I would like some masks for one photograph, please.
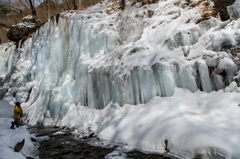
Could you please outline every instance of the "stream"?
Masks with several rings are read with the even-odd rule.
[[[125,150],[123,145],[118,145],[102,141],[98,139],[93,135],[80,139],[72,135],[73,129],[67,128],[63,129],[56,127],[50,127],[37,126],[33,127],[29,127],[28,129],[30,133],[37,137],[32,139],[35,143],[35,147],[34,156],[38,156],[39,159],[113,159],[111,158],[118,159],[122,159],[126,158],[131,159],[171,159],[159,154],[148,154],[135,150]]]

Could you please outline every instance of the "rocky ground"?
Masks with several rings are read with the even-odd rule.
[[[128,152],[117,151],[121,148],[119,146],[109,145],[103,147],[97,146],[92,146],[91,143],[96,142],[100,142],[96,137],[92,137],[83,139],[76,139],[71,133],[72,130],[68,129],[61,132],[65,133],[56,133],[63,129],[55,127],[56,128],[50,127],[30,127],[29,130],[32,133],[36,135],[36,139],[31,140],[35,141],[38,148],[36,155],[41,159],[74,159],[100,159],[118,157],[128,158],[135,159],[146,159],[150,158],[159,159],[171,159],[158,154],[146,154],[139,151],[135,150]],[[46,139],[48,135],[49,139],[47,140],[41,140],[44,136]]]

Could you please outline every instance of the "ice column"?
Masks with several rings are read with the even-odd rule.
[[[189,89],[192,92],[196,92],[198,90],[197,79],[195,77],[199,76],[197,75],[196,74],[194,69],[193,69],[191,65],[190,66],[188,65],[174,64],[172,67],[172,72],[173,72],[177,87]]]
[[[212,85],[211,84],[211,80],[210,80],[208,68],[206,64],[204,63],[199,63],[199,72],[201,84],[203,91],[208,92],[208,93],[212,91],[213,91]]]
[[[161,89],[161,92],[162,96],[172,96],[174,94],[175,90],[175,82],[173,74],[169,66],[168,65],[164,65],[159,63],[157,63],[153,65],[153,69],[155,73],[157,78],[157,82],[159,82],[159,85]]]

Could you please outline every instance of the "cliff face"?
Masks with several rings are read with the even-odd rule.
[[[13,4],[16,2],[10,1],[9,0],[9,4],[11,2],[14,8],[8,11],[10,12],[6,14],[5,14],[0,11],[0,40],[1,38],[0,44],[5,43],[7,43],[11,41],[17,41],[23,39],[21,37],[25,37],[23,36],[26,35],[26,29],[20,28],[22,29],[18,28],[15,27],[17,23],[20,23],[22,18],[27,16],[28,15],[30,16],[31,14],[28,9],[22,10],[25,6],[17,6],[17,4]],[[54,16],[58,14],[67,10],[71,10],[74,9],[74,5],[73,4],[81,2],[81,6],[79,3],[78,7],[80,8],[75,8],[75,11],[76,10],[80,10],[85,9],[94,5],[102,1],[100,0],[80,0],[82,1],[75,0],[71,0],[65,1],[61,3],[54,2],[50,0],[49,2],[49,6],[50,10],[49,9],[50,16]],[[47,5],[45,1],[44,2],[37,6],[36,7],[36,11],[38,18],[41,22],[43,24],[48,20],[49,20],[48,16]],[[9,34],[13,34],[9,36],[7,36],[7,32],[9,29],[11,30]],[[15,38],[14,39],[14,35],[17,31],[17,34]],[[24,40],[29,37],[27,35],[23,40]],[[37,27],[33,30],[35,31]],[[22,36],[19,37],[18,34]]]

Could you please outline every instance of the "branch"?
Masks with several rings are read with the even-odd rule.
[[[30,8],[29,10],[29,6],[27,6],[22,0],[19,0],[19,1],[27,10],[31,12]]]
[[[5,5],[12,8],[16,10],[22,11],[22,10],[11,5],[6,3]]]

